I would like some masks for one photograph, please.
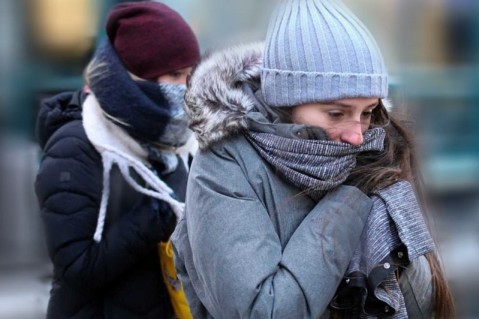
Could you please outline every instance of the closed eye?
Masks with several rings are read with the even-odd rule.
[[[174,78],[178,78],[182,76],[182,73],[180,72],[174,72],[170,73],[170,76]]]
[[[328,112],[329,117],[330,117],[334,119],[340,119],[344,114],[340,112]]]

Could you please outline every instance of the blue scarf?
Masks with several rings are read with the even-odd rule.
[[[170,120],[170,107],[168,102],[157,83],[148,81],[137,82],[132,79],[117,55],[114,49],[108,41],[104,41],[97,50],[95,56],[95,63],[98,67],[89,78],[89,84],[90,88],[95,95],[101,107],[107,114],[115,119],[115,123],[122,127],[133,137],[142,142],[155,142],[159,140]]]

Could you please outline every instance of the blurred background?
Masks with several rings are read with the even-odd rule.
[[[345,0],[373,32],[382,49],[392,78],[391,96],[397,112],[409,118],[411,129],[418,142],[419,159],[423,169],[428,192],[432,199],[431,213],[435,216],[434,226],[447,276],[453,289],[460,318],[479,318],[479,304],[476,300],[479,290],[479,0],[421,0],[411,1],[389,0]],[[44,318],[47,303],[51,269],[45,249],[40,218],[33,190],[33,184],[41,153],[34,140],[34,123],[40,100],[62,91],[75,90],[83,86],[82,72],[98,43],[104,36],[103,25],[106,12],[118,0],[0,0],[0,265],[0,319]],[[233,43],[261,40],[264,36],[269,14],[275,0],[169,0],[164,2],[181,13],[198,35],[203,51],[210,51]]]

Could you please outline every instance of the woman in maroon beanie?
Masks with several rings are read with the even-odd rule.
[[[37,131],[39,141],[44,153],[35,186],[42,213],[50,256],[55,269],[47,318],[175,318],[164,281],[158,253],[158,243],[167,241],[182,213],[186,187],[188,148],[191,136],[183,109],[183,99],[186,77],[199,59],[200,53],[195,35],[179,14],[163,4],[155,2],[128,2],[117,5],[110,11],[106,25],[108,39],[100,45],[85,73],[88,90],[60,94],[44,102],[38,116]],[[168,278],[175,288],[176,278]]]

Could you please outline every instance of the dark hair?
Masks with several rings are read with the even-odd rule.
[[[412,138],[404,126],[405,121],[401,121],[392,115],[387,117],[387,122],[383,112],[387,112],[382,104],[381,104],[373,115],[372,126],[377,125],[382,125],[386,131],[385,148],[383,152],[366,152],[357,156],[357,166],[351,173],[346,182],[347,184],[356,186],[367,194],[390,185],[400,179],[409,181],[413,186],[424,213],[426,211],[425,198],[423,190],[421,175],[417,163],[415,147]],[[453,299],[442,269],[439,259],[436,253],[429,253],[425,255],[431,270],[433,285],[433,310],[435,318],[446,319],[455,318],[455,309]],[[335,311],[331,313],[331,318],[343,318],[344,315]]]

